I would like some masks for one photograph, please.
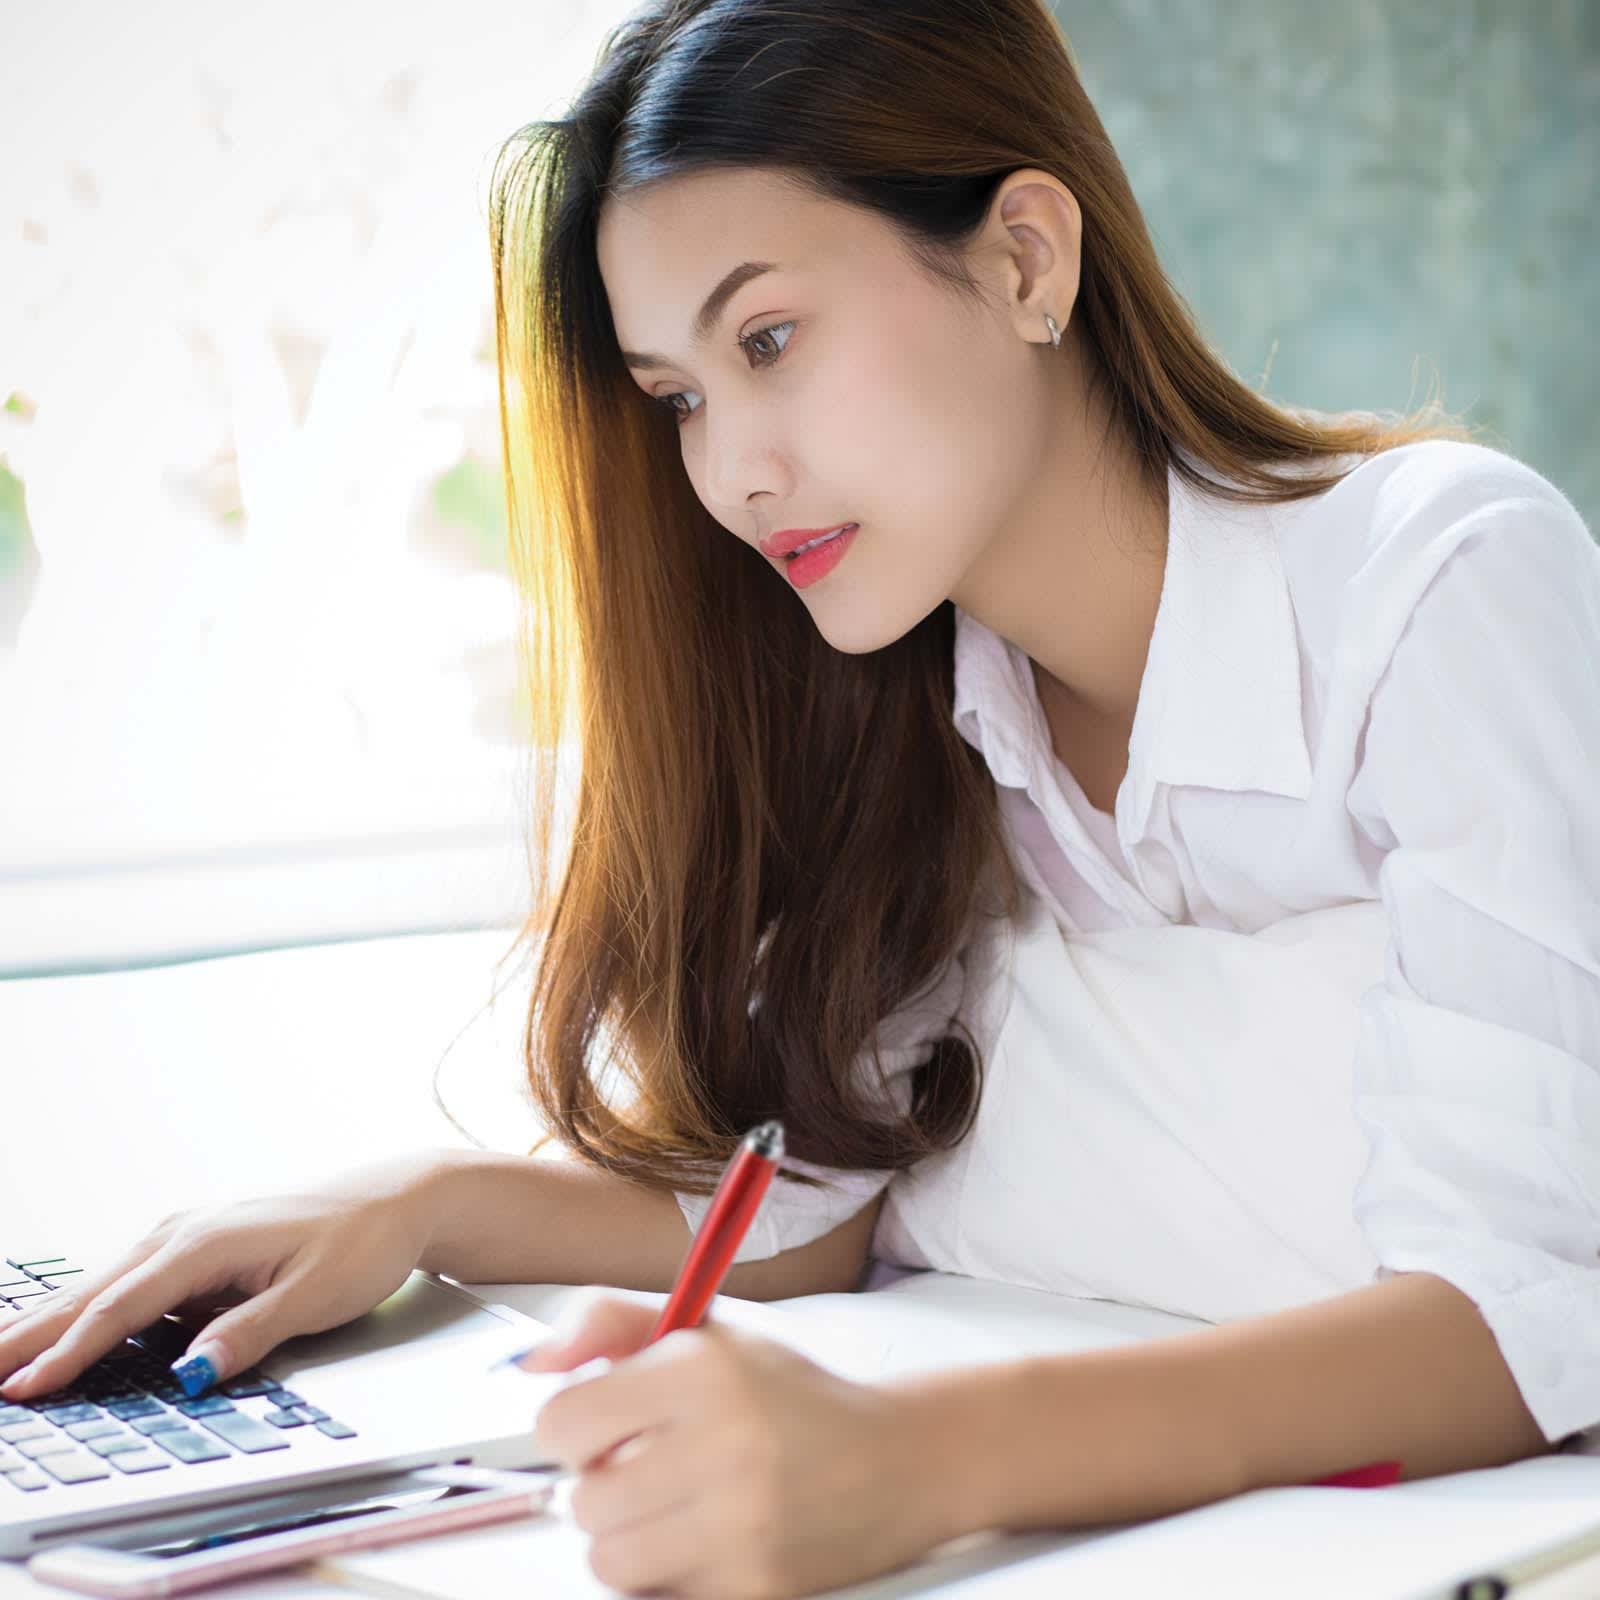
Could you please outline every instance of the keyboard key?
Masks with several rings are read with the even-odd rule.
[[[103,1459],[125,1451],[144,1449],[147,1445],[147,1440],[137,1435],[124,1433],[117,1437],[97,1438],[86,1442],[89,1450]]]
[[[95,1420],[68,1424],[64,1430],[72,1438],[81,1441],[107,1436],[124,1435],[127,1430],[113,1418],[101,1417]]]
[[[190,1399],[185,1398],[174,1403],[175,1410],[189,1417],[198,1417],[216,1413],[232,1411],[237,1409],[229,1400],[219,1395],[212,1394]]]
[[[232,1410],[200,1416],[197,1420],[205,1427],[238,1449],[247,1453],[255,1453],[288,1447],[289,1441],[279,1433],[243,1412]]]
[[[331,1418],[316,1421],[315,1426],[323,1433],[329,1437],[338,1439],[356,1436],[356,1430],[341,1422]]]
[[[277,1388],[275,1381],[256,1375],[245,1373],[218,1386],[218,1393],[231,1398],[247,1398],[267,1393]]]
[[[208,1437],[188,1427],[180,1430],[165,1430],[151,1436],[151,1442],[165,1450],[181,1461],[193,1463],[225,1458],[232,1453],[217,1440]]]
[[[91,1369],[80,1377],[80,1382],[93,1385],[105,1392],[107,1398],[137,1398],[144,1386],[138,1373],[124,1363],[108,1361],[102,1365]]]
[[[61,1483],[70,1484],[108,1478],[112,1475],[99,1460],[78,1450],[70,1452],[52,1453],[39,1459],[38,1465]]]
[[[39,1437],[51,1431],[45,1423],[33,1421],[0,1427],[0,1443],[15,1444],[27,1439]]]
[[[122,1472],[130,1474],[169,1469],[171,1462],[155,1451],[146,1448],[136,1452],[118,1453],[109,1458],[112,1464]]]
[[[160,1403],[148,1396],[141,1396],[137,1399],[126,1401],[110,1401],[105,1403],[104,1409],[113,1416],[123,1420],[158,1413],[162,1410]]]
[[[105,1383],[89,1383],[84,1385],[83,1392],[96,1404],[103,1407],[111,1403],[124,1403],[144,1398],[144,1392],[136,1387],[122,1382],[118,1381]]]
[[[9,1472],[2,1475],[17,1489],[27,1491],[39,1490],[48,1487],[50,1480],[32,1467]]]
[[[185,1419],[171,1412],[163,1411],[162,1413],[130,1419],[130,1426],[141,1435],[153,1435],[163,1431],[185,1430],[187,1426]]]
[[[15,1447],[20,1454],[31,1459],[38,1459],[48,1454],[66,1450],[74,1450],[76,1446],[74,1441],[60,1432],[51,1431],[48,1435],[19,1442]]]
[[[304,1403],[301,1397],[292,1391],[274,1387],[267,1391],[266,1398],[272,1403],[282,1408],[288,1408]]]
[[[28,1407],[12,1404],[2,1404],[0,1408],[0,1426],[15,1424],[21,1422],[33,1420],[34,1414]]]
[[[58,1426],[90,1420],[101,1416],[100,1408],[91,1404],[81,1403],[79,1404],[47,1408],[39,1412],[45,1419]]]
[[[316,1422],[328,1418],[329,1414],[317,1407],[301,1405],[295,1408],[295,1413],[307,1422]]]
[[[263,1413],[263,1420],[274,1426],[285,1429],[305,1425],[308,1419],[300,1416],[293,1410],[275,1409]]]

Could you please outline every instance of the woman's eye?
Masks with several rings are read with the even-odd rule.
[[[792,320],[768,326],[741,337],[737,341],[749,361],[753,352],[758,352],[752,364],[756,369],[773,366],[787,347],[787,336],[781,344],[777,343],[776,336],[781,333],[791,336],[796,323]],[[688,419],[696,408],[685,405],[680,407],[678,402],[695,391],[680,391],[662,395],[649,397],[653,402],[668,409],[679,424]],[[768,355],[763,352],[770,347],[774,353]],[[770,341],[769,346],[763,346],[760,341]]]
[[[751,350],[759,348],[758,341],[769,339],[782,332],[792,332],[795,325],[793,320],[772,325],[741,337],[738,342],[746,354],[748,360]],[[770,366],[781,356],[787,344],[787,339],[781,344],[774,344],[774,353],[768,358],[758,360],[755,364],[759,366]]]
[[[674,419],[681,424],[691,413],[691,409],[687,407],[680,408],[677,402],[684,399],[684,392],[674,392],[659,396],[649,396],[652,402],[667,409]]]

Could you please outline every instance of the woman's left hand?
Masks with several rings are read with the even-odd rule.
[[[646,1346],[660,1308],[605,1295],[586,1304],[578,1320],[522,1359],[523,1370],[551,1373],[606,1356],[619,1364],[549,1396],[538,1415],[534,1434],[543,1455],[576,1474],[569,1505],[574,1520],[590,1536],[589,1565],[601,1582],[626,1593],[664,1593],[685,1600],[775,1600],[831,1588],[903,1566],[940,1542],[925,1497],[941,1456],[915,1434],[925,1424],[890,1390],[843,1379],[777,1342],[707,1319]]]

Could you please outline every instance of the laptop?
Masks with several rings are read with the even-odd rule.
[[[56,1544],[115,1538],[143,1520],[218,1508],[407,1468],[453,1464],[555,1470],[533,1448],[533,1423],[550,1384],[508,1367],[489,1372],[490,1363],[550,1332],[547,1325],[507,1306],[492,1304],[436,1274],[416,1270],[395,1292],[364,1315],[335,1329],[287,1339],[247,1371],[227,1376],[191,1401],[168,1370],[195,1333],[165,1315],[104,1356],[64,1389],[12,1403],[0,1395],[0,1558],[18,1560]],[[84,1270],[68,1256],[32,1250],[0,1256],[0,1306],[33,1304]]]

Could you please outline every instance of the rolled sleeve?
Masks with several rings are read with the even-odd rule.
[[[826,1187],[803,1186],[774,1179],[732,1263],[765,1259],[823,1237],[869,1204],[891,1181],[893,1170],[854,1171],[811,1164],[786,1155],[781,1168],[824,1180]],[[872,1047],[862,1051],[855,1063],[856,1080],[886,1115],[903,1116],[911,1109],[911,1072],[929,1059],[934,1044],[948,1032],[963,998],[964,968],[960,956],[953,956],[936,979],[880,1025],[874,1037],[878,1061],[874,1068]],[[714,1197],[677,1193],[678,1204],[692,1232],[698,1229]]]
[[[1353,818],[1385,852],[1378,877],[1391,928],[1383,982],[1361,996],[1353,1107],[1371,1147],[1354,1199],[1355,1216],[1381,1263],[1379,1277],[1424,1270],[1449,1281],[1476,1302],[1532,1415],[1551,1443],[1600,1424],[1600,814],[1596,808],[1596,756],[1600,749],[1600,553],[1572,506],[1552,492],[1495,500],[1444,527],[1420,552],[1435,565],[1373,691],[1364,752],[1346,802]]]

